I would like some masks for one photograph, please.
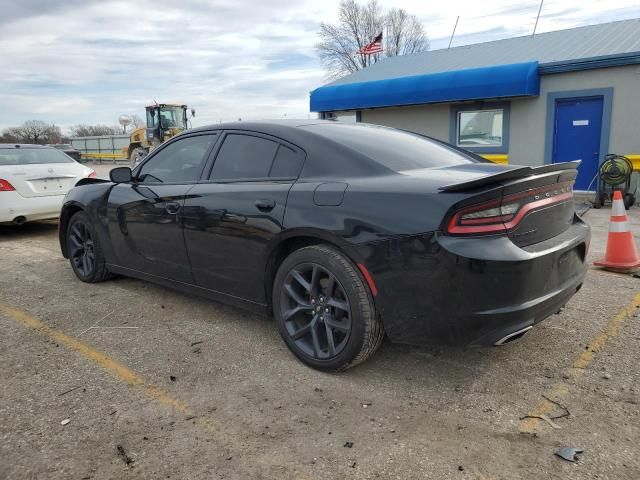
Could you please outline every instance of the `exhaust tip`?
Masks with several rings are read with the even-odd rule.
[[[509,334],[497,341],[494,345],[497,346],[501,346],[510,343],[519,339],[523,337],[528,331],[532,329],[531,325],[516,331]]]
[[[19,226],[25,224],[27,220],[25,216],[19,216],[15,218],[14,218],[13,222],[14,224]]]

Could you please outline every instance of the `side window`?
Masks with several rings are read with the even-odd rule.
[[[255,178],[264,178],[268,176],[277,149],[279,144],[273,141],[254,136],[241,134],[230,134],[225,137],[224,142],[217,155],[210,178],[214,180],[246,179]]]
[[[303,158],[302,154],[284,145],[280,145],[270,171],[269,176],[273,178],[297,178],[302,167],[303,162]]]
[[[216,138],[216,134],[210,134],[183,138],[167,146],[151,158],[142,167],[138,175],[138,181],[144,183],[187,183],[199,180],[206,157],[206,153]]]

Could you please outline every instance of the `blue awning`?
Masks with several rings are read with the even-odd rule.
[[[526,96],[539,96],[540,84],[538,70],[538,62],[523,63],[502,65],[386,79],[374,81],[321,87],[311,92],[310,103],[310,111],[323,112],[420,104]]]

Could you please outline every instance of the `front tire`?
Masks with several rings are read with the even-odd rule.
[[[89,217],[86,213],[81,211],[74,214],[70,220],[67,230],[67,250],[71,266],[78,279],[87,283],[94,283],[101,282],[109,278],[110,274],[107,269],[104,256],[99,241]]]
[[[356,266],[338,250],[326,245],[314,245],[295,251],[284,260],[276,275],[273,292],[274,316],[280,333],[290,350],[304,363],[313,368],[325,371],[341,371],[363,362],[377,350],[383,340],[384,330],[376,312],[370,291]]]
[[[137,165],[146,154],[147,152],[144,148],[140,147],[137,147],[131,151],[131,154],[129,159],[131,168],[135,168]]]

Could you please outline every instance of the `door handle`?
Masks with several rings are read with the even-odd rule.
[[[175,202],[169,202],[171,203],[167,203],[165,207],[165,211],[169,214],[177,214],[180,209],[180,204]]]
[[[271,211],[275,207],[276,203],[275,201],[266,199],[260,199],[255,202],[257,209],[263,212],[267,212]]]

